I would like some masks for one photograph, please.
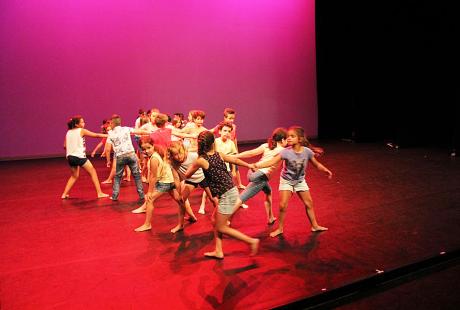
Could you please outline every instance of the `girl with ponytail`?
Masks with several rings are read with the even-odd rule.
[[[280,163],[275,163],[274,165],[256,171],[248,170],[248,174],[247,177],[250,182],[245,189],[240,195],[240,199],[243,204],[262,190],[265,194],[265,202],[264,202],[267,218],[267,223],[271,225],[276,221],[272,208],[272,190],[269,184],[269,181],[272,174],[278,167]],[[248,158],[263,154],[259,162],[268,161],[280,153],[286,145],[287,132],[286,129],[280,127],[275,129],[274,130],[266,142],[255,149],[242,152],[236,155],[237,158]]]
[[[66,150],[66,157],[71,170],[71,175],[66,184],[64,191],[61,196],[62,200],[69,198],[69,192],[79,177],[80,167],[86,170],[90,176],[96,190],[98,198],[108,197],[108,194],[103,193],[101,189],[96,170],[89,160],[86,157],[85,136],[100,138],[106,138],[108,134],[95,133],[85,129],[85,123],[83,117],[80,115],[76,115],[69,119],[67,123],[68,130],[65,138],[64,147]]]
[[[212,196],[218,198],[218,206],[213,215],[214,219],[215,251],[204,253],[206,257],[224,259],[222,244],[222,235],[224,234],[245,242],[250,246],[250,255],[256,255],[260,239],[252,238],[235,229],[229,227],[228,221],[232,214],[237,210],[240,203],[239,195],[237,187],[233,183],[231,174],[227,169],[225,162],[244,166],[248,168],[254,168],[254,166],[243,161],[233,156],[227,155],[220,153],[215,150],[214,135],[208,131],[202,131],[198,137],[198,152],[199,156],[189,168],[185,174],[184,178],[190,178],[198,169],[202,169],[207,180]]]

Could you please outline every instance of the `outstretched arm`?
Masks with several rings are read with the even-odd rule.
[[[146,130],[142,129],[135,129],[130,133],[133,135],[150,135],[150,132]]]
[[[227,162],[240,166],[242,166],[246,167],[250,169],[254,169],[255,168],[254,164],[250,164],[240,159],[235,156],[222,154],[223,153],[219,153],[219,154],[224,161]]]
[[[269,167],[278,163],[281,161],[281,155],[279,154],[272,158],[272,159],[261,162],[259,162],[255,164],[255,168],[259,169],[260,168],[264,168]]]
[[[83,128],[81,131],[81,136],[87,136],[95,138],[105,138],[109,136],[107,134],[97,133],[92,132]]]
[[[197,134],[187,133],[182,130],[180,130],[176,128],[171,128],[172,130],[171,134],[178,137],[183,138],[197,138],[198,135]]]
[[[329,179],[332,178],[332,174],[333,175],[331,171],[317,160],[315,157],[312,157],[310,160],[313,165],[320,171],[325,172],[328,176]]]
[[[236,154],[236,157],[239,158],[248,158],[256,156],[261,154],[264,152],[264,148],[261,146],[260,146],[256,148],[251,150],[241,152],[241,153]]]
[[[203,158],[198,158],[187,170],[184,176],[185,179],[187,179],[191,177],[199,168],[202,168],[206,169],[210,166],[209,165],[206,160],[202,159]]]

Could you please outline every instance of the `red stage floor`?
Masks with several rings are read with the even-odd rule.
[[[123,182],[119,203],[115,203],[108,199],[96,200],[93,185],[84,171],[71,192],[71,199],[62,201],[60,197],[69,173],[65,159],[46,159],[0,163],[2,182],[0,190],[0,309],[142,309],[146,308],[181,309],[268,309],[320,293],[375,274],[376,270],[388,270],[460,247],[460,161],[450,158],[446,152],[434,149],[401,149],[396,151],[379,144],[353,144],[331,142],[322,144],[327,152],[320,160],[335,173],[331,181],[310,166],[307,171],[307,181],[310,185],[318,221],[331,230],[321,233],[311,233],[305,211],[297,197],[290,200],[284,237],[272,238],[268,236],[271,229],[266,223],[262,193],[249,201],[249,209],[241,210],[233,219],[232,226],[261,240],[260,253],[251,259],[247,245],[229,238],[224,239],[225,260],[220,261],[204,258],[202,253],[213,249],[209,204],[206,215],[197,214],[199,222],[187,225],[184,232],[173,235],[169,231],[176,223],[176,205],[167,197],[161,198],[154,213],[153,228],[150,232],[136,233],[132,230],[143,223],[144,215],[132,214],[137,196],[133,182]],[[101,159],[93,159],[101,181],[109,174]],[[274,211],[278,213],[278,174],[270,181],[274,189]],[[192,194],[192,207],[197,213],[201,190]],[[111,194],[111,186],[105,186],[105,191]],[[245,169],[241,171],[245,181]]]

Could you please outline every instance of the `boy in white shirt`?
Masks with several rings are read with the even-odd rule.
[[[112,117],[112,129],[108,134],[107,142],[110,148],[113,148],[116,160],[116,172],[113,184],[113,191],[111,199],[117,202],[119,194],[121,179],[122,179],[124,167],[128,165],[134,177],[137,191],[139,196],[139,202],[143,202],[145,198],[142,183],[141,176],[138,165],[138,162],[132,142],[131,135],[135,134],[142,135],[148,134],[149,132],[129,127],[121,127],[121,117],[115,113]]]

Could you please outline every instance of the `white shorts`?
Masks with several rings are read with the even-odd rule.
[[[294,185],[289,181],[282,178],[280,178],[279,189],[281,191],[289,191],[294,192],[305,191],[309,191],[309,187],[305,180],[305,179],[300,182],[299,182]]]

